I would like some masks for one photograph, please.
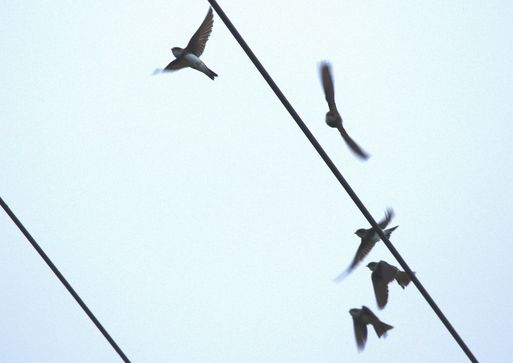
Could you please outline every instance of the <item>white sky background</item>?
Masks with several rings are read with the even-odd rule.
[[[466,357],[413,285],[403,291],[392,283],[389,303],[383,312],[376,308],[367,262],[383,259],[398,266],[382,242],[342,285],[331,279],[349,265],[359,242],[353,231],[368,224],[254,68],[216,13],[213,32],[202,58],[220,76],[214,81],[191,69],[152,78],[151,71],[172,61],[171,46],[185,46],[208,10],[208,3],[171,1],[131,2],[7,1],[0,13],[1,76],[0,99],[0,193],[133,362],[373,362],[378,359],[397,362],[466,361]],[[513,4],[509,1],[304,1],[221,1],[222,7],[377,220],[390,205],[396,212],[393,242],[479,360],[500,362],[513,357],[512,277],[513,159],[513,69]],[[0,351],[4,362],[116,362],[120,359],[5,214],[0,212],[0,312]],[[318,76],[318,61],[332,61],[337,101],[348,131],[373,157],[363,164],[350,153],[337,132],[323,123],[327,107]],[[396,327],[381,341],[371,330],[364,353],[357,353],[349,308],[368,305],[382,320]]]

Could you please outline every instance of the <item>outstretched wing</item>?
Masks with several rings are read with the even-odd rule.
[[[383,310],[388,301],[388,293],[389,295],[388,286],[388,280],[387,282],[383,275],[384,272],[382,267],[379,263],[374,271],[371,275],[373,286],[378,307]]]
[[[331,73],[331,68],[328,62],[323,62],[321,65],[321,77],[325,95],[326,100],[328,104],[330,110],[336,110],[336,106],[334,98],[334,84]]]
[[[372,242],[372,240],[362,239],[361,243],[358,249],[350,266],[351,270],[355,268],[367,255],[375,245],[375,242]]]
[[[381,229],[383,229],[387,227],[394,215],[394,213],[393,209],[389,208],[387,208],[385,212],[385,216],[378,224]]]
[[[350,266],[340,274],[336,277],[334,279],[335,282],[340,282],[346,278],[352,271],[365,257],[370,251],[374,247],[375,243],[370,240],[362,240],[362,241],[354,257]]]
[[[367,338],[367,329],[366,325],[362,323],[358,320],[354,318],[353,317],[354,330],[358,351],[362,351],[365,347],[366,342]]]
[[[175,71],[185,67],[187,66],[178,58],[177,58],[167,65],[163,70],[164,71]]]
[[[202,23],[198,29],[192,37],[189,42],[185,49],[186,51],[194,53],[198,57],[202,54],[205,48],[208,39],[212,31],[213,23],[213,15],[212,8],[210,8],[205,18]]]
[[[350,149],[359,157],[365,160],[369,158],[369,154],[364,151],[348,134],[342,126],[340,126],[339,128],[338,126],[339,132],[340,132],[342,137]]]

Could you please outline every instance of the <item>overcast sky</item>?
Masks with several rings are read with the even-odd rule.
[[[220,76],[214,81],[190,69],[151,77],[152,71],[172,61],[171,46],[185,46],[208,12],[208,1],[80,2],[56,1],[6,1],[0,14],[1,77],[0,98],[0,193],[131,360],[138,362],[398,362],[467,361],[463,353],[414,286],[391,285],[389,303],[382,312],[376,308],[367,262],[383,260],[399,265],[380,242],[359,268],[339,285],[331,280],[351,262],[359,242],[353,231],[368,224],[265,83],[217,15],[202,60]],[[505,362],[513,357],[512,271],[513,169],[513,3],[509,1],[248,1],[222,0],[221,6],[377,220],[388,206],[396,211],[392,241],[480,361]],[[119,357],[4,213],[0,213],[0,346],[2,362],[119,362]],[[318,63],[327,58],[333,65],[336,99],[348,131],[372,156],[363,163],[352,155],[337,132],[323,123],[327,107],[319,80]],[[357,353],[349,309],[366,305],[394,329],[382,340],[370,330],[365,352]]]

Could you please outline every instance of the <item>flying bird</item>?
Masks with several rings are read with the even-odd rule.
[[[169,71],[175,71],[183,68],[190,67],[203,73],[213,80],[218,75],[206,66],[200,58],[205,48],[208,39],[212,31],[213,23],[213,15],[212,8],[210,8],[205,18],[199,28],[194,34],[185,48],[183,49],[179,47],[173,47],[171,50],[176,59],[171,62],[163,70],[157,69],[153,74]]]
[[[350,266],[343,272],[335,278],[335,281],[340,281],[344,279],[364,258],[371,250],[374,246],[380,239],[380,238],[376,231],[372,227],[368,229],[360,228],[354,233],[361,238],[361,242]],[[384,229],[387,227],[394,215],[393,209],[387,209],[385,212],[385,216],[378,224],[379,228],[383,231],[385,235],[389,238],[391,234],[398,226],[393,227],[388,229]]]
[[[367,266],[372,272],[371,277],[378,307],[383,310],[388,301],[388,284],[395,279],[400,286],[404,289],[411,281],[410,276],[405,272],[400,270],[396,267],[384,261],[377,262],[370,262]]]
[[[369,154],[364,151],[348,134],[342,124],[343,120],[336,106],[334,98],[334,84],[329,63],[325,62],[321,62],[321,77],[326,100],[330,109],[326,114],[325,120],[328,125],[333,128],[337,128],[348,147],[359,157],[365,160],[369,158]]]
[[[394,327],[380,321],[376,316],[370,309],[363,305],[361,309],[354,308],[348,311],[353,319],[354,330],[358,351],[363,351],[367,340],[367,325],[370,324],[373,326],[376,333],[379,338],[383,337],[382,336],[386,337],[387,331]]]

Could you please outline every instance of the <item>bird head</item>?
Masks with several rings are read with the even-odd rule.
[[[366,235],[367,231],[365,229],[361,228],[357,230],[356,229],[355,233],[358,237],[362,238]]]
[[[359,313],[361,309],[353,308],[354,309],[350,309],[349,312],[351,316],[356,317]]]
[[[375,270],[378,263],[374,262],[370,262],[367,266],[371,271],[374,271]]]
[[[179,47],[173,47],[171,50],[174,56],[177,57],[181,56],[183,52],[183,49]]]

